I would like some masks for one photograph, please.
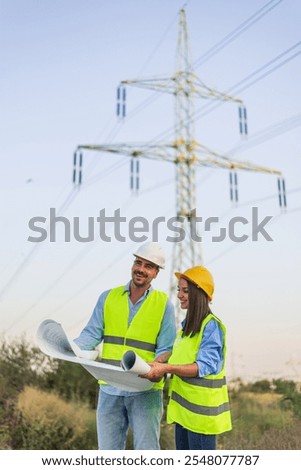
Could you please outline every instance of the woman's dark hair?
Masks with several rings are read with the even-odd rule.
[[[182,335],[186,336],[190,335],[191,337],[200,332],[201,326],[203,321],[206,317],[211,311],[209,305],[209,299],[207,295],[204,290],[200,288],[193,283],[187,280],[188,288],[189,303],[187,311],[185,324],[184,326]]]

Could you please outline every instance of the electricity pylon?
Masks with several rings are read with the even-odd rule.
[[[82,150],[91,150],[125,155],[131,158],[131,189],[138,189],[139,183],[139,157],[168,161],[174,163],[176,170],[176,215],[179,225],[184,229],[185,236],[182,240],[173,244],[170,290],[170,296],[175,306],[179,305],[175,298],[177,286],[174,271],[182,272],[189,267],[202,264],[201,244],[191,239],[192,228],[196,226],[196,168],[200,166],[221,168],[230,170],[231,199],[237,201],[237,179],[236,170],[242,170],[266,173],[278,175],[278,187],[282,205],[285,200],[285,192],[284,181],[279,170],[258,166],[251,163],[234,160],[211,150],[195,140],[194,129],[194,99],[199,98],[236,102],[239,106],[240,131],[243,136],[247,134],[246,110],[241,99],[229,95],[208,87],[194,74],[190,57],[185,9],[181,9],[179,17],[179,26],[176,71],[171,77],[141,79],[121,81],[117,91],[117,116],[125,117],[126,92],[124,87],[131,86],[150,89],[158,92],[171,93],[175,99],[175,136],[172,142],[161,144],[144,143],[140,144],[127,144],[79,145],[74,155],[74,162],[73,183],[81,184]],[[177,320],[180,321],[180,312],[178,308],[176,312]],[[79,152],[79,160],[76,158]]]

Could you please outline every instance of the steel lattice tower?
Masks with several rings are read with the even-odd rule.
[[[202,263],[201,243],[193,240],[191,236],[192,227],[196,227],[195,221],[196,213],[196,170],[199,166],[224,168],[230,171],[231,193],[231,199],[237,200],[237,181],[236,170],[243,170],[273,174],[278,176],[278,188],[280,205],[286,205],[284,181],[279,170],[258,166],[251,163],[234,160],[211,150],[198,142],[194,135],[194,102],[196,98],[236,102],[239,106],[240,131],[242,135],[247,135],[246,110],[241,99],[229,95],[207,87],[193,71],[189,48],[189,44],[185,10],[181,9],[179,16],[179,28],[177,50],[176,72],[170,77],[127,80],[122,80],[117,91],[117,115],[121,118],[125,117],[126,87],[131,86],[149,89],[172,94],[175,100],[175,130],[174,141],[162,144],[143,143],[139,144],[122,143],[118,144],[88,145],[79,145],[74,154],[73,181],[75,185],[80,185],[82,181],[82,174],[83,150],[91,150],[116,154],[121,154],[131,157],[131,189],[137,189],[139,184],[139,157],[172,162],[175,166],[175,209],[178,222],[185,232],[183,240],[173,244],[170,289],[170,297],[176,307],[176,318],[180,322],[180,311],[176,297],[177,282],[174,273]]]

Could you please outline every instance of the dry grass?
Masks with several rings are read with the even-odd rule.
[[[66,402],[57,395],[52,393],[48,393],[32,387],[28,386],[19,394],[17,405],[17,409],[21,416],[23,425],[21,434],[22,438],[22,445],[29,449],[60,449],[64,450],[80,448],[85,449],[97,449],[95,418],[95,411],[90,409],[85,405],[76,403]]]
[[[19,396],[18,400],[17,407],[25,419],[30,422],[37,421],[42,423],[47,426],[51,425],[59,419],[65,422],[71,422],[76,432],[82,432],[85,428],[89,426],[91,419],[95,420],[95,413],[86,406],[81,404],[76,406],[72,403],[68,403],[61,399],[58,395],[45,392],[29,386],[27,386]]]
[[[283,409],[280,405],[282,398],[280,394],[268,393],[240,392],[231,402],[233,428],[230,432],[223,434],[218,437],[219,449],[247,449],[270,450],[288,450],[293,449],[297,450],[301,449],[301,436],[300,432],[301,422],[294,416],[292,411],[287,409]]]
[[[241,397],[246,399],[247,400],[251,400],[255,401],[258,405],[266,407],[273,407],[278,406],[282,398],[282,396],[278,394],[266,392],[266,393],[244,392],[240,392]]]
[[[95,416],[95,411],[90,409],[85,406],[64,401],[56,395],[44,392],[28,386],[19,396],[17,406],[25,422],[24,434],[22,448],[31,449],[96,449]],[[219,435],[217,441],[219,449],[238,450],[250,449],[265,450],[301,450],[301,420],[293,414],[292,409],[286,409],[280,406],[282,395],[270,393],[241,392],[232,397],[231,404],[233,427],[232,431]],[[161,427],[161,449],[174,449],[174,430],[173,425],[167,425],[164,418]],[[84,440],[90,432],[89,441]],[[131,448],[131,443],[129,439],[129,448]]]

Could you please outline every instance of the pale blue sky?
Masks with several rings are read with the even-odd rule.
[[[0,277],[1,331],[10,337],[24,333],[32,339],[40,321],[50,318],[60,321],[69,332],[77,334],[88,318],[101,291],[128,281],[135,243],[130,240],[124,227],[125,242],[64,243],[61,235],[57,242],[30,243],[28,223],[33,216],[49,217],[50,208],[54,207],[68,218],[78,217],[84,234],[88,217],[96,217],[103,207],[111,217],[118,207],[124,217],[144,216],[150,221],[159,216],[170,217],[174,215],[175,200],[174,167],[169,163],[141,160],[141,192],[132,196],[129,187],[129,162],[127,156],[106,154],[85,154],[82,189],[74,192],[71,180],[73,153],[78,144],[150,142],[162,135],[165,143],[173,140],[174,104],[172,97],[164,94],[153,100],[151,91],[128,87],[127,101],[128,119],[119,124],[116,117],[116,87],[122,79],[171,76],[175,70],[179,10],[185,4],[192,57],[196,74],[209,86],[222,91],[230,90],[245,102],[248,111],[249,139],[242,141],[239,136],[237,104],[227,103],[209,112],[208,103],[202,99],[196,102],[195,136],[199,142],[220,153],[226,154],[236,147],[235,158],[282,171],[286,180],[288,209],[286,214],[280,212],[277,199],[276,176],[239,172],[239,205],[232,207],[229,198],[229,171],[200,167],[197,172],[197,210],[199,215],[220,217],[220,226],[226,227],[232,217],[241,216],[251,221],[251,206],[258,207],[260,220],[269,215],[274,216],[267,229],[274,241],[235,243],[228,239],[219,243],[212,243],[214,233],[205,234],[202,249],[204,261],[215,277],[216,291],[212,309],[228,326],[228,369],[231,376],[259,377],[267,374],[300,377],[301,354],[300,337],[301,326],[299,289],[301,196],[300,109],[300,72],[301,66],[300,21],[301,5],[298,0],[191,0],[185,3],[178,0],[51,0],[40,2],[29,0],[2,0],[0,8],[1,26],[0,31],[2,72],[0,78],[1,113],[0,120],[2,148]],[[167,269],[156,278],[154,286],[168,291],[171,265],[171,243],[166,242],[167,231],[162,227],[159,240],[167,253]]]

